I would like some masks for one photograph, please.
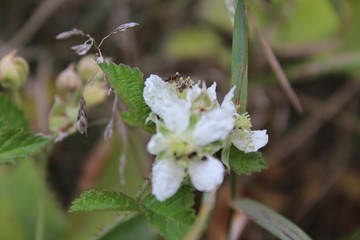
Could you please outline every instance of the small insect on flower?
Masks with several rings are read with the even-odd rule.
[[[179,72],[175,72],[177,73],[170,75],[165,79],[164,80],[165,82],[169,82],[170,83],[178,81],[182,76],[183,75],[179,74]]]

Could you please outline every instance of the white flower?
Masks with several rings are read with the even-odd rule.
[[[235,146],[240,150],[246,152],[244,153],[254,152],[258,151],[258,150],[266,145],[268,141],[268,136],[266,132],[268,131],[264,130],[259,130],[253,131],[246,129],[235,129],[230,135],[231,140],[234,145]]]
[[[211,146],[212,143],[223,140],[227,137],[233,128],[234,122],[232,117],[232,113],[226,110],[219,108],[202,115],[200,119],[192,129],[189,129],[190,109],[187,107],[183,108],[179,105],[174,106],[168,110],[170,114],[166,112],[161,114],[164,118],[166,132],[157,132],[150,140],[147,146],[148,151],[152,154],[159,156],[153,166],[152,177],[152,192],[159,201],[163,201],[175,194],[187,172],[194,187],[200,191],[213,191],[223,181],[224,169],[223,164],[217,159],[210,155],[219,149],[217,145]],[[183,110],[187,108],[188,114]],[[207,150],[202,149],[207,146]],[[179,116],[178,112],[182,112]]]
[[[157,155],[157,159],[153,166],[152,175],[152,192],[159,201],[163,201],[174,195],[180,187],[184,177],[189,176],[192,183],[195,188],[200,191],[214,191],[216,187],[222,183],[224,174],[224,166],[220,161],[212,156],[215,152],[219,150],[234,127],[234,119],[233,117],[234,107],[231,101],[234,89],[227,94],[221,106],[217,103],[215,90],[216,84],[207,89],[206,88],[200,89],[199,85],[193,85],[187,91],[186,95],[183,95],[184,99],[168,83],[164,82],[157,76],[152,75],[145,81],[144,96],[145,102],[149,105],[153,112],[157,114],[160,118],[155,120],[157,127],[157,133],[152,137],[147,146],[147,150],[152,154]],[[193,111],[193,104],[203,103],[209,102],[209,108],[203,111]]]

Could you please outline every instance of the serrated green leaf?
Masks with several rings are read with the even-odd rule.
[[[96,191],[93,190],[82,193],[79,198],[75,199],[72,203],[69,212],[82,211],[108,210],[127,211],[137,211],[138,209],[137,203],[134,199],[119,192],[101,191]]]
[[[138,68],[131,68],[123,64],[117,65],[113,63],[108,63],[110,64],[104,62],[99,64],[100,67],[104,72],[107,76],[112,86],[117,94],[121,99],[128,107],[128,112],[122,113],[121,116],[129,125],[140,127],[144,129],[149,132],[153,133],[155,129],[145,124],[146,119],[151,111],[144,101],[143,95],[144,83],[142,78],[142,74]]]
[[[230,151],[229,162],[231,170],[233,170],[236,174],[240,175],[242,174],[249,175],[255,172],[258,172],[267,167],[267,165],[262,156],[260,152],[245,153],[241,151],[234,146],[232,144]]]
[[[231,204],[234,209],[240,210],[246,214],[260,226],[267,230],[279,238],[283,240],[310,240],[311,238],[304,233],[301,229],[284,217],[272,210],[257,202],[253,200],[247,199],[237,199],[231,203]]]
[[[9,96],[0,93],[0,121],[1,121],[6,125],[11,128],[19,128],[28,129],[28,122],[24,115],[23,111],[16,106],[12,101]]]
[[[0,164],[12,162],[16,159],[20,158],[24,158],[34,154],[41,150],[49,141],[49,139],[44,137],[34,135],[33,133],[30,133],[23,130],[15,129],[10,129],[5,126],[0,120]]]
[[[101,240],[118,240],[116,239],[127,240],[141,239],[148,240],[154,240],[158,238],[158,234],[154,229],[150,227],[144,215],[140,215],[136,213],[132,213],[128,215],[121,215],[115,219],[115,221],[110,224],[103,229],[98,233],[94,239]]]
[[[165,239],[170,240],[182,240],[185,236],[195,219],[195,213],[192,207],[194,203],[193,197],[194,198],[191,187],[187,186],[183,186],[174,196],[167,200],[163,202],[159,202],[151,193],[144,199],[143,203],[144,210],[147,218],[151,225],[159,231],[161,235],[163,235]]]

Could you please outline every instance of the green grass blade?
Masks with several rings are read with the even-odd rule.
[[[253,200],[247,199],[237,199],[231,203],[231,204],[234,209],[243,211],[247,215],[260,226],[267,230],[271,233],[277,237],[282,240],[311,240],[311,238],[307,235],[298,227],[287,219],[274,211],[257,202]]]
[[[235,96],[235,103],[240,105],[240,113],[246,112],[247,99],[248,77],[248,32],[247,13],[247,9],[246,0],[238,0],[235,12],[234,21],[233,39],[232,48],[232,70],[231,74],[232,84],[236,85]]]

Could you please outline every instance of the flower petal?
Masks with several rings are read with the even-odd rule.
[[[262,130],[252,131],[246,129],[240,130],[242,129],[236,129],[238,130],[234,130],[231,134],[231,139],[233,144],[240,150],[246,152],[244,153],[254,152],[258,151],[258,150],[266,145],[268,141],[268,136],[266,132],[266,130]]]
[[[215,190],[217,186],[223,182],[224,172],[224,166],[220,161],[215,158],[211,156],[207,156],[207,160],[197,161],[193,161],[189,162],[189,166],[188,171],[192,183],[197,190],[202,191],[211,191]]]
[[[165,103],[169,104],[171,98],[175,97],[175,92],[174,94],[171,90],[171,86],[167,83],[162,80],[159,76],[151,74],[149,78],[146,79],[145,84],[143,95],[144,99],[146,103],[151,109],[153,112],[159,115],[162,111],[163,107]]]
[[[232,112],[222,108],[218,108],[212,111],[204,113],[199,120],[196,125],[193,132],[193,138],[195,143],[200,146],[204,146],[215,141],[221,140],[225,140],[233,128],[234,126],[234,120]]]
[[[234,95],[234,93],[236,86],[233,86],[230,90],[225,96],[221,105],[221,108],[228,109],[226,110],[233,112],[231,113],[236,113],[236,109],[234,103],[233,104],[232,99]]]
[[[148,143],[147,146],[147,151],[151,154],[155,155],[165,150],[166,148],[166,144],[167,142],[164,137],[161,133],[156,133],[155,136],[154,134]]]
[[[184,100],[177,98],[173,98],[170,104],[164,103],[163,107],[162,112],[159,113],[159,115],[164,121],[166,126],[169,130],[173,131],[178,134],[184,132],[188,127],[190,123],[190,113],[191,103],[185,100]]]
[[[202,91],[198,84],[193,85],[191,88],[190,87],[187,91],[187,95],[186,96],[187,101],[191,102],[197,97],[201,94]]]
[[[256,131],[252,131],[252,143],[254,147],[254,150],[257,151],[261,148],[265,146],[268,142],[268,139],[267,130],[254,130]]]
[[[184,168],[180,166],[173,160],[162,159],[153,164],[152,173],[152,192],[159,201],[163,201],[169,198],[175,194],[180,187],[185,173]]]
[[[216,91],[216,87],[217,85],[215,81],[207,90],[207,92],[211,100],[216,101],[217,99]]]

